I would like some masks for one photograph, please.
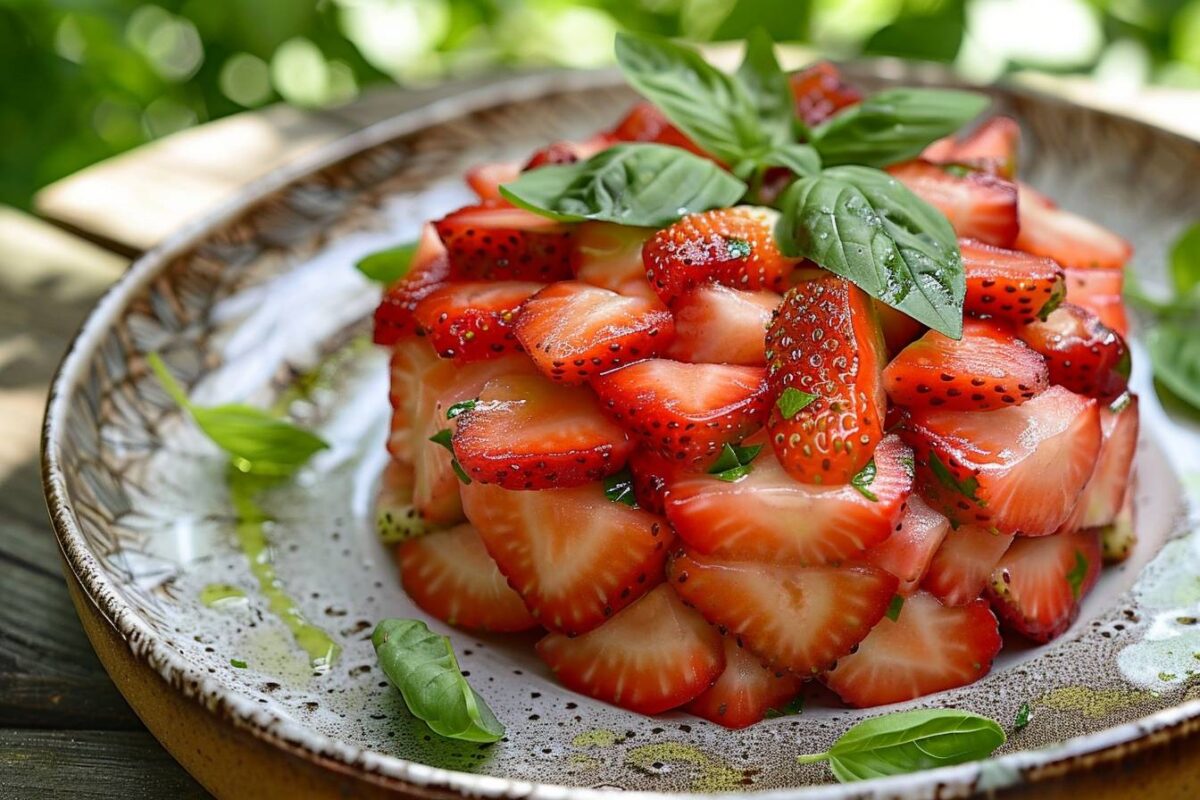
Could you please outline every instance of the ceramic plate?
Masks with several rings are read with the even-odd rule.
[[[243,201],[140,260],[94,312],[67,357],[54,387],[44,435],[48,499],[70,572],[138,659],[229,725],[342,772],[409,791],[495,796],[582,797],[595,788],[675,792],[794,790],[827,781],[823,765],[797,765],[794,754],[823,750],[854,721],[879,713],[839,709],[816,698],[803,712],[734,733],[679,712],[647,718],[587,699],[556,685],[524,639],[479,638],[429,622],[452,637],[464,670],[509,729],[501,744],[483,746],[440,740],[411,719],[377,667],[369,638],[374,622],[382,617],[424,616],[402,592],[390,554],[374,537],[371,508],[388,424],[386,357],[365,341],[378,292],[352,268],[358,256],[415,237],[421,222],[472,200],[461,178],[470,164],[519,156],[550,140],[577,137],[612,123],[634,98],[609,74],[527,77],[388,121],[248,189]],[[1145,353],[1137,350],[1134,382],[1144,401],[1136,490],[1138,545],[1128,563],[1106,570],[1071,631],[1046,647],[1009,645],[985,680],[902,707],[961,707],[1010,724],[1024,702],[1033,718],[991,761],[853,787],[879,796],[963,793],[1027,780],[1034,771],[1137,741],[1153,731],[1185,732],[1200,715],[1192,676],[1200,667],[1200,538],[1189,518],[1184,483],[1196,480],[1198,429],[1165,413],[1150,386]],[[1137,123],[1021,93],[995,90],[997,110],[1018,116],[1024,128],[1023,178],[1136,243],[1136,268],[1151,282],[1162,270],[1165,247],[1185,223],[1200,217],[1200,145]],[[235,527],[220,455],[181,415],[147,371],[145,353],[158,351],[200,404],[237,400],[283,407],[334,444],[288,485],[265,495],[265,542]],[[342,651],[329,670],[314,669],[307,651],[322,648],[325,635]],[[867,82],[884,83],[899,66],[867,67]],[[839,794],[837,786],[790,792],[791,796]]]

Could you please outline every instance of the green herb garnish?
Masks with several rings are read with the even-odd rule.
[[[860,472],[853,476],[850,482],[851,486],[867,499],[873,502],[878,502],[878,497],[868,487],[872,484],[877,474],[877,467],[873,457],[867,463]]]
[[[249,667],[246,661],[239,659],[230,659],[230,665],[236,668],[243,669]]]
[[[750,473],[752,469],[751,463],[761,450],[762,445],[742,446],[726,444],[723,448],[717,460],[709,470],[709,473],[720,480],[733,482]]]
[[[893,596],[885,613],[888,619],[894,622],[898,621],[901,612],[904,604],[905,598],[898,594]]]
[[[1066,578],[1074,599],[1078,600],[1081,594],[1082,587],[1088,573],[1089,567],[1089,563],[1087,559],[1080,550],[1075,550],[1075,560],[1071,570],[1067,573]]]
[[[952,490],[975,502],[981,506],[986,505],[977,496],[978,480],[973,476],[961,481],[957,480],[951,472],[940,459],[936,453],[931,451],[929,455],[929,465],[931,470],[940,483]]]
[[[802,410],[817,399],[817,395],[811,394],[793,387],[786,387],[781,393],[776,402],[776,406],[784,419],[792,419]]]
[[[359,260],[355,265],[357,270],[370,280],[389,286],[407,275],[418,247],[415,242],[387,249],[370,254]]]
[[[475,398],[455,403],[448,408],[446,415],[447,420],[453,420],[466,411],[470,411],[476,408],[478,402]]]
[[[1017,714],[1014,721],[1014,731],[1019,731],[1023,729],[1028,725],[1032,715],[1031,708],[1028,702],[1023,702],[1018,710]]]
[[[637,503],[633,488],[633,476],[630,469],[626,467],[616,473],[605,478],[603,484],[605,497],[611,501],[624,504],[631,507],[637,507]]]
[[[451,465],[453,470],[460,481],[464,484],[471,484],[471,479],[454,454],[452,443],[452,431],[448,428],[443,428],[428,439],[430,441],[440,445],[451,453]]]

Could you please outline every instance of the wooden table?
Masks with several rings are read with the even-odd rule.
[[[339,110],[310,112],[279,106],[241,115],[184,132],[90,168],[44,190],[36,200],[37,209],[54,224],[0,207],[0,588],[0,799],[63,796],[78,798],[188,798],[207,795],[156,743],[114,688],[91,649],[65,591],[56,544],[44,510],[38,466],[38,436],[46,387],[71,336],[95,300],[137,255],[222,202],[246,181],[325,143],[386,117],[465,87],[457,83],[422,92],[383,89]],[[1033,79],[1040,88],[1148,119],[1200,138],[1200,102],[1195,94],[1158,90],[1131,98],[1104,92],[1084,81]]]

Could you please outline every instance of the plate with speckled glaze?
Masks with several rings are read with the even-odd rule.
[[[577,695],[555,683],[526,640],[477,637],[429,620],[432,628],[450,635],[474,686],[508,726],[504,741],[488,746],[437,739],[408,714],[376,665],[369,633],[381,617],[424,616],[401,590],[391,556],[375,535],[371,511],[388,427],[386,356],[366,341],[378,291],[352,268],[357,257],[415,236],[421,224],[471,200],[461,174],[472,164],[521,156],[547,141],[577,137],[612,123],[635,98],[612,73],[526,76],[397,117],[327,148],[247,189],[238,202],[142,258],[100,303],[69,352],[53,387],[45,428],[44,467],[48,504],[85,620],[99,612],[88,633],[119,644],[100,651],[114,677],[154,732],[215,794],[240,795],[221,736],[241,736],[250,770],[282,757],[308,766],[308,794],[324,794],[584,798],[599,790],[695,794],[758,791],[797,797],[953,797],[1043,781],[1200,730],[1200,563],[1194,496],[1200,489],[1200,427],[1161,405],[1153,391],[1144,350],[1136,343],[1133,383],[1142,398],[1142,430],[1136,465],[1136,548],[1127,563],[1106,570],[1069,632],[1045,647],[1008,645],[988,676],[973,685],[893,707],[856,712],[814,698],[801,713],[732,732],[680,712],[645,718]],[[1014,115],[1023,124],[1022,176],[1067,207],[1092,217],[1136,244],[1135,268],[1151,283],[1162,278],[1165,249],[1185,223],[1200,217],[1200,144],[1135,122],[1015,90],[992,89],[996,111]],[[795,754],[823,750],[854,721],[898,708],[964,708],[999,720],[1012,735],[990,761],[843,787],[832,785],[823,765],[798,765]],[[149,352],[158,352],[200,404],[239,400],[284,410],[332,443],[289,483],[261,495],[264,526],[237,526],[222,455],[186,421],[146,368]],[[941,82],[942,74],[881,61],[850,72],[871,87],[897,82]],[[194,730],[181,732],[166,717],[202,709]],[[165,688],[180,704],[175,713],[145,699]],[[1033,709],[1027,728],[1010,730],[1022,703]]]

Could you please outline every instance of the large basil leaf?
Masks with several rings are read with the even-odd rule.
[[[812,131],[810,140],[827,166],[850,164],[882,166],[916,157],[931,142],[955,132],[987,107],[989,100],[984,94],[955,90],[912,88],[897,88],[877,93],[835,115]]]
[[[681,149],[663,145],[630,143],[613,146],[580,163],[546,166],[523,173],[516,181],[500,186],[501,193],[513,203],[547,217],[564,221],[598,220],[633,226],[664,227],[691,213],[734,205],[746,191],[747,185],[708,160]]]
[[[503,736],[505,729],[482,699],[464,679],[448,638],[431,632],[423,621],[408,619],[388,619],[380,622],[373,633],[372,640],[381,668],[393,685],[397,687],[410,711],[440,736],[472,742],[495,742]]]
[[[369,254],[358,261],[355,265],[359,272],[369,279],[388,287],[408,274],[418,244],[414,242],[379,251]]]
[[[815,176],[800,177],[784,194],[776,235],[784,254],[809,258],[826,269],[850,280],[870,295],[954,339],[961,336],[965,279],[955,234],[946,217],[886,173],[866,167],[844,166],[829,169]]]
[[[1161,320],[1151,329],[1147,338],[1147,344],[1156,379],[1182,400],[1200,411],[1200,338],[1195,332],[1200,326],[1200,311],[1193,311],[1191,315],[1179,313],[1175,317]]]
[[[1169,255],[1169,268],[1176,293],[1185,296],[1200,284],[1200,221],[1189,226],[1176,240]]]
[[[760,27],[747,38],[744,59],[735,76],[752,102],[759,122],[767,139],[776,147],[794,140],[795,102],[787,75],[780,66],[776,58],[772,38]]]

